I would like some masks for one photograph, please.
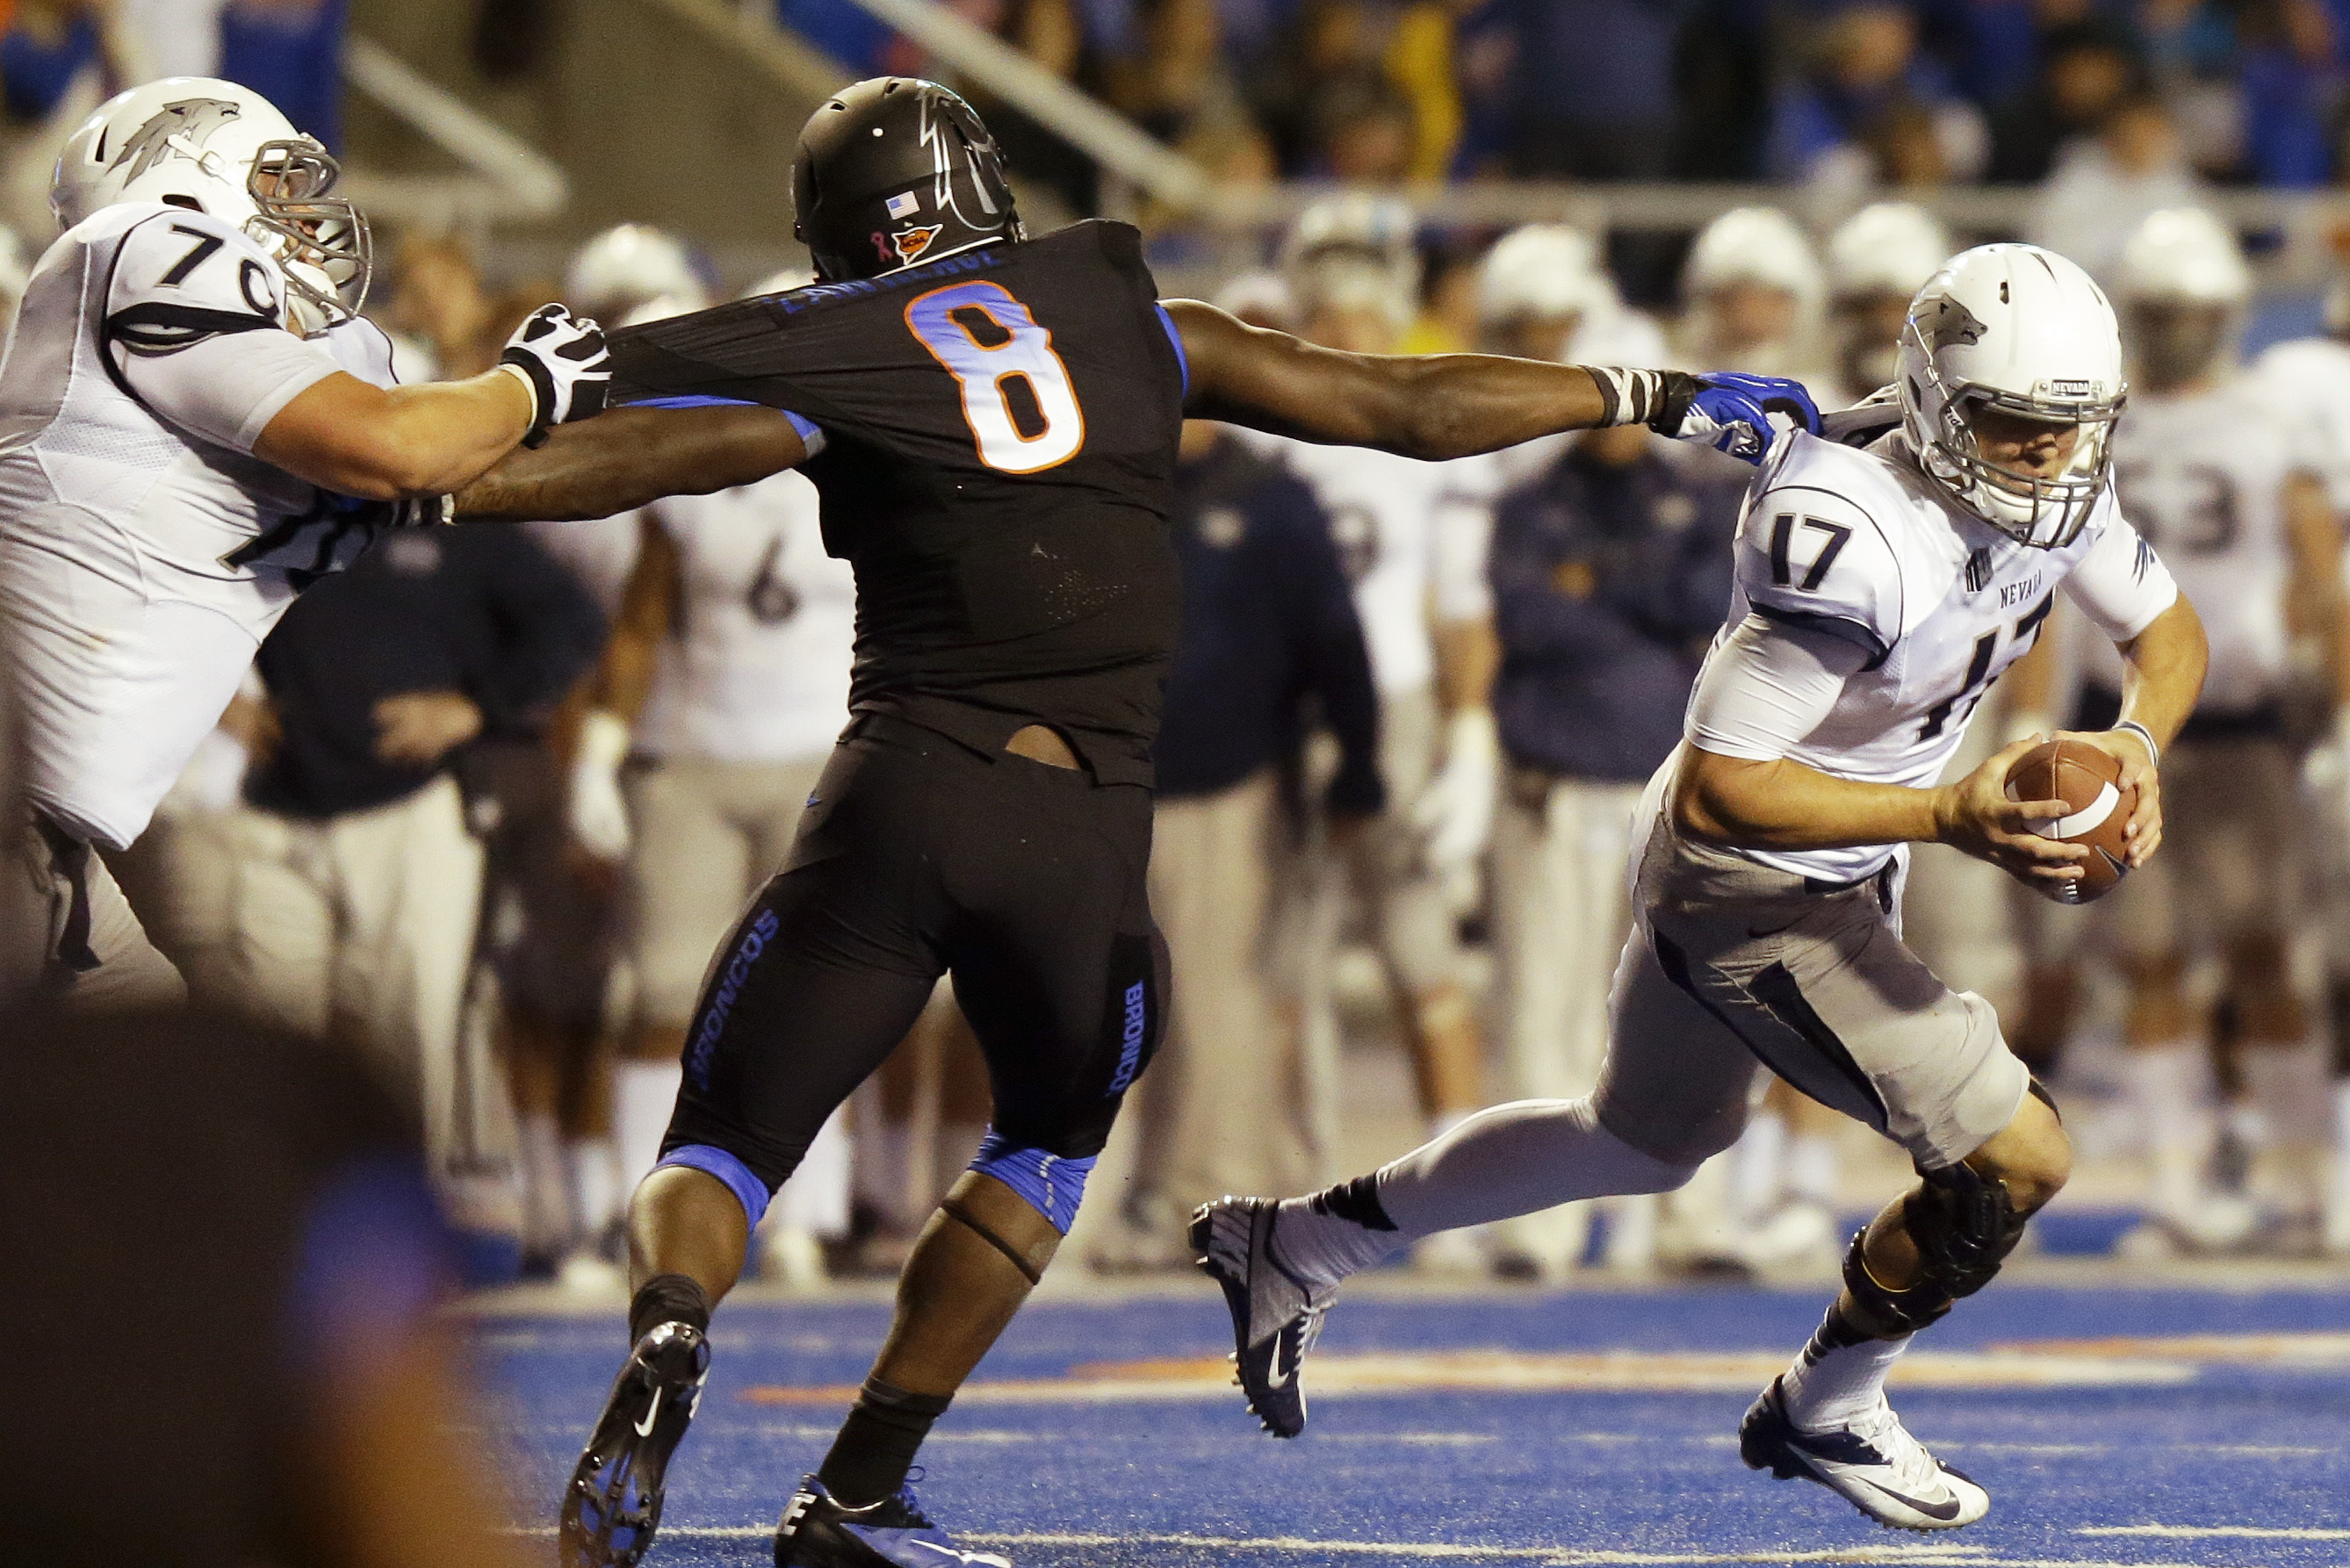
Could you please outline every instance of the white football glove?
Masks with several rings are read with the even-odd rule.
[[[530,387],[534,399],[534,419],[522,444],[534,447],[543,443],[551,425],[590,417],[603,410],[611,374],[604,334],[595,319],[575,316],[561,304],[549,304],[534,312],[511,337],[500,358],[499,367],[517,376]]]
[[[1490,709],[1480,707],[1458,711],[1449,722],[1443,765],[1411,805],[1411,821],[1423,836],[1422,855],[1429,869],[1447,877],[1473,865],[1490,839],[1500,781],[1501,752],[1495,722]]]
[[[631,841],[630,821],[619,780],[620,765],[629,752],[629,727],[616,713],[596,709],[582,719],[569,775],[565,822],[573,837],[587,850],[606,861],[617,861],[627,856]]]

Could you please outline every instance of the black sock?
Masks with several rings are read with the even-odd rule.
[[[684,1274],[669,1273],[653,1276],[633,1295],[629,1314],[629,1330],[632,1345],[657,1324],[667,1322],[681,1322],[699,1331],[707,1331],[712,1311],[711,1300],[697,1282]]]
[[[1393,1231],[1399,1229],[1385,1210],[1378,1194],[1376,1172],[1336,1184],[1308,1199],[1315,1211],[1350,1220],[1365,1229],[1377,1231]]]
[[[862,1507],[896,1494],[903,1485],[916,1454],[934,1421],[946,1411],[952,1397],[912,1394],[869,1376],[816,1474],[828,1491],[847,1507]]]

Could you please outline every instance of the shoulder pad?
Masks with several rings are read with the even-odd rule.
[[[1863,449],[1902,424],[1903,413],[1900,403],[1891,396],[1891,389],[1886,389],[1850,408],[1822,415],[1822,438],[1844,445]]]
[[[239,229],[208,214],[164,206],[134,224],[121,238],[109,282],[105,306],[107,336],[135,355],[168,354],[226,333],[281,327],[285,321],[283,275],[255,243]]]
[[[1769,486],[1752,496],[1741,526],[1736,562],[1738,582],[1752,609],[1768,618],[1837,636],[1866,649],[1873,667],[1887,659],[1899,636],[1903,612],[1900,566],[1885,531],[1864,505],[1838,489],[1825,488],[1783,471]]]

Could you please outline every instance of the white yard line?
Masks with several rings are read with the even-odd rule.
[[[2232,1539],[2307,1541],[2350,1541],[2350,1529],[2234,1526],[2142,1525],[2077,1527],[2074,1534],[2101,1537],[2148,1537],[2167,1539]]]
[[[1431,1560],[1529,1562],[1553,1568],[1719,1568],[1817,1564],[1875,1568],[2208,1568],[2200,1564],[2153,1561],[1992,1556],[1984,1548],[1938,1542],[1800,1552],[1766,1548],[1708,1552],[1654,1552],[1437,1542],[1390,1542],[1284,1537],[1243,1538],[1170,1533],[1131,1534],[966,1532],[960,1538],[976,1545],[1104,1549],[1157,1546],[1201,1550]],[[665,1538],[704,1540],[754,1540],[772,1537],[772,1524],[737,1526],[671,1526],[660,1532]],[[2350,1532],[2275,1531],[2257,1533],[2283,1537],[2334,1538]],[[514,1533],[552,1536],[551,1528],[533,1527]],[[2118,1527],[2125,1532],[2162,1527]]]

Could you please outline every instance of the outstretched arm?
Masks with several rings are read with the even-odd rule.
[[[1325,349],[1280,332],[1253,327],[1197,301],[1169,301],[1165,307],[1181,339],[1191,383],[1186,412],[1324,443],[1371,447],[1432,462],[1492,451],[1562,431],[1637,422],[1683,439],[1729,439],[1737,424],[1753,431],[1730,450],[1758,459],[1771,440],[1770,411],[1816,432],[1818,414],[1799,384],[1743,378],[1696,378],[1678,372],[1617,371],[1482,355],[1366,356]]]
[[[785,412],[764,407],[724,405],[675,409],[626,407],[553,429],[544,446],[515,451],[455,496],[456,516],[470,521],[585,520],[611,516],[670,494],[702,494],[756,482],[806,461],[807,446]]]

